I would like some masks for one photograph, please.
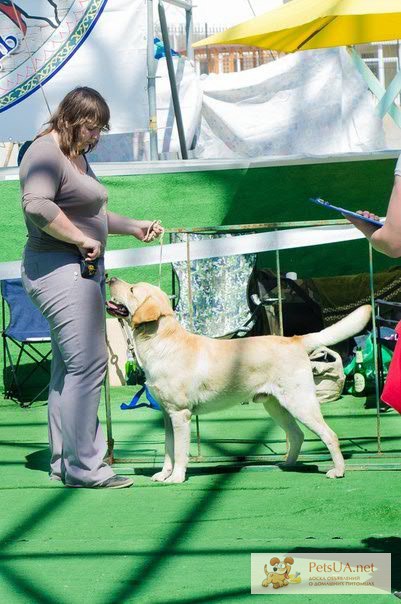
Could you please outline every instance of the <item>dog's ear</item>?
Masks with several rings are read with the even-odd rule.
[[[276,564],[280,563],[280,562],[279,558],[275,557],[270,560],[270,565],[273,566]]]
[[[168,302],[161,298],[151,295],[146,297],[144,301],[137,309],[132,318],[132,324],[134,328],[141,324],[149,322],[157,321],[161,316],[172,315],[174,314],[172,309]]]
[[[289,556],[284,559],[284,563],[287,564],[292,565],[294,564],[294,560],[293,558]]]
[[[148,296],[144,301],[137,309],[132,318],[132,323],[134,327],[135,327],[141,324],[158,320],[162,314],[160,306],[157,301],[150,296]]]

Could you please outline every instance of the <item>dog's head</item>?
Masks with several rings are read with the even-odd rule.
[[[108,281],[110,289],[111,299],[106,305],[108,313],[116,317],[125,319],[133,329],[145,323],[156,321],[163,316],[173,316],[174,314],[167,296],[160,288],[144,282],[135,284],[131,284],[114,277]]]
[[[270,560],[270,564],[273,568],[273,573],[277,575],[282,575],[287,574],[289,573],[291,569],[291,565],[295,563],[292,557],[286,557],[282,563],[279,558],[275,557]]]

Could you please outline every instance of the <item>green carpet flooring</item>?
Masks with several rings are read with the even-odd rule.
[[[113,431],[116,457],[138,461],[116,464],[116,470],[134,476],[135,487],[117,491],[69,489],[48,479],[46,407],[43,400],[24,410],[8,399],[0,402],[0,455],[1,474],[0,541],[0,603],[103,604],[130,602],[161,604],[218,602],[223,603],[265,601],[272,593],[258,597],[250,594],[250,553],[345,552],[388,552],[392,554],[392,590],[401,590],[400,472],[379,464],[394,463],[401,466],[401,459],[376,459],[376,412],[364,408],[364,400],[347,397],[323,407],[328,423],[337,431],[349,469],[343,480],[327,480],[323,472],[329,467],[327,452],[321,442],[308,430],[298,471],[284,472],[275,466],[285,448],[285,436],[258,404],[243,405],[201,418],[200,426],[202,463],[191,463],[187,482],[181,485],[162,485],[151,482],[150,475],[160,467],[163,450],[163,431],[160,413],[144,408],[133,411],[120,411],[119,404],[130,399],[135,388],[111,388]],[[392,411],[381,416],[382,450],[390,455],[401,450],[401,417]],[[384,603],[397,601],[391,594],[380,596],[324,596],[323,603]],[[280,592],[280,603],[322,602],[322,596],[297,596]],[[197,455],[195,421],[190,454]],[[375,470],[359,471],[356,466],[374,464]],[[234,460],[248,455],[251,461],[241,464]],[[269,456],[271,466],[260,456]],[[104,405],[100,412],[104,423]]]

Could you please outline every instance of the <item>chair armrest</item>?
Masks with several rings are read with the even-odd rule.
[[[375,299],[375,304],[378,306],[384,306],[397,308],[401,308],[401,303],[397,302],[389,301],[381,299]]]

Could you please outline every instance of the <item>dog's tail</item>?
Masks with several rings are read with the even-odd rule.
[[[360,332],[370,320],[373,308],[369,305],[363,305],[355,310],[347,316],[331,326],[321,331],[300,336],[300,338],[307,351],[310,352],[322,345],[329,346],[342,341]]]

